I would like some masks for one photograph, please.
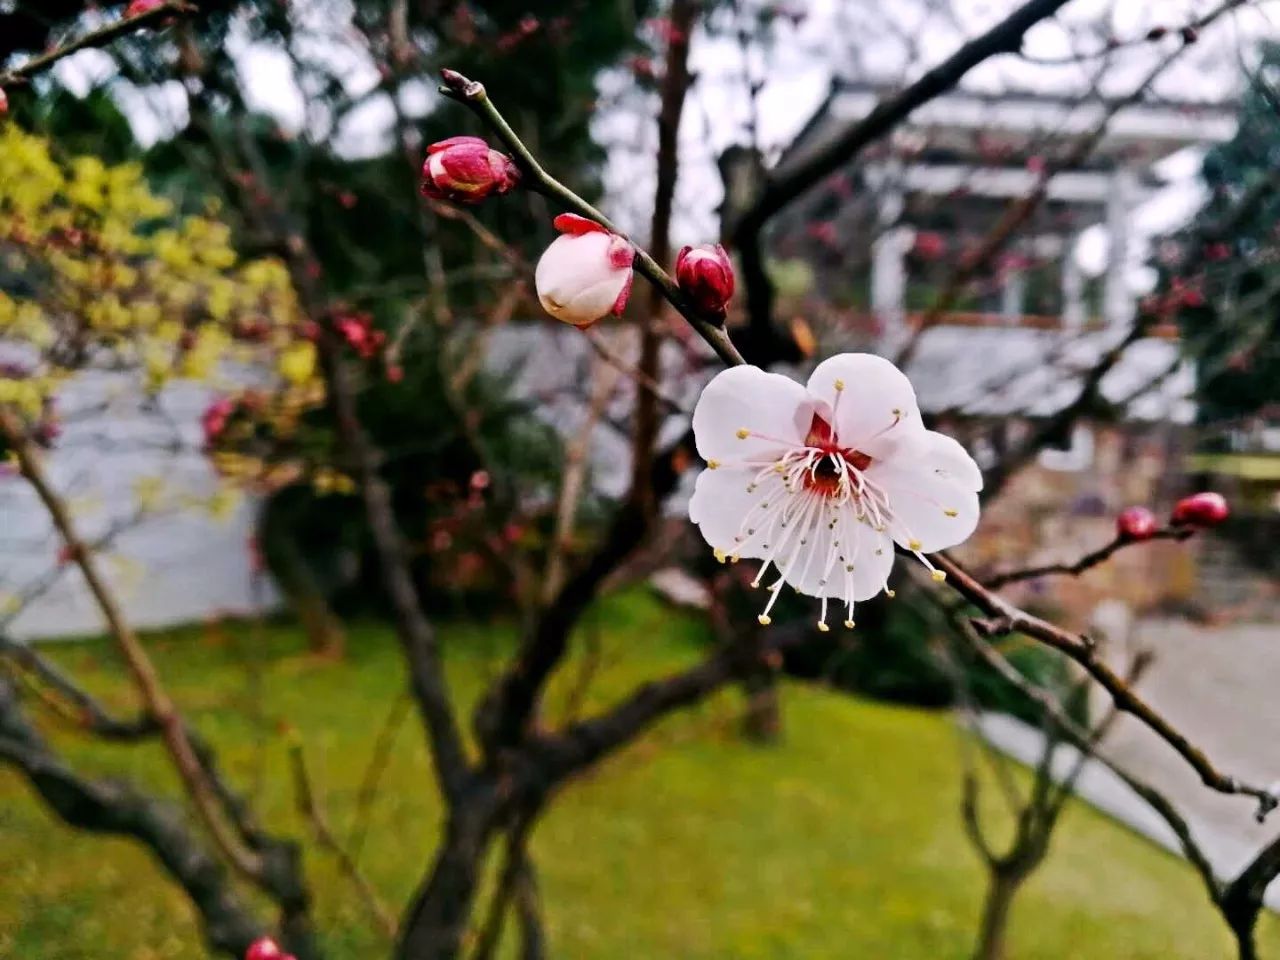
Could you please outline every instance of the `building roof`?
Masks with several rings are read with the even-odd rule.
[[[1018,327],[981,328],[940,325],[923,332],[907,370],[923,410],[932,414],[951,413],[974,416],[1051,416],[1078,397],[1084,376],[1123,335],[1123,331],[1101,330],[1075,334]],[[1126,412],[1130,419],[1189,423],[1194,417],[1194,371],[1180,359],[1178,342],[1149,337],[1133,343],[1100,384],[1103,398],[1117,404],[1141,393]]]

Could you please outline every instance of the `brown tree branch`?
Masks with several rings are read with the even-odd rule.
[[[983,576],[982,581],[988,590],[995,590],[1009,584],[1054,575],[1077,576],[1105,562],[1116,553],[1128,547],[1158,539],[1167,539],[1182,542],[1193,536],[1195,532],[1192,528],[1169,526],[1157,531],[1147,538],[1140,540],[1118,535],[1110,542],[1070,563],[1056,563],[1019,569]]]
[[[238,872],[256,881],[262,878],[263,863],[257,852],[247,847],[227,821],[206,771],[190,741],[184,721],[163,685],[148,654],[124,616],[113,594],[100,574],[95,557],[79,537],[68,509],[48,479],[41,458],[22,425],[10,410],[0,407],[0,434],[17,457],[20,470],[43,504],[73,561],[79,568],[129,669],[133,682],[149,713],[160,727],[162,737],[175,769],[201,818],[219,848]]]
[[[97,833],[131,837],[143,845],[186,892],[200,917],[209,946],[240,958],[251,942],[268,932],[237,895],[222,864],[205,846],[200,836],[189,827],[181,812],[163,801],[144,795],[126,783],[88,780],[78,775],[57,756],[22,715],[13,689],[0,678],[0,761],[17,769],[58,817],[71,826]]]
[[[981,584],[953,559],[944,554],[934,554],[932,559],[937,568],[945,573],[948,585],[989,618],[970,618],[974,626],[984,637],[1021,633],[1062,652],[1081,666],[1105,689],[1119,709],[1136,717],[1178,753],[1196,772],[1207,787],[1224,794],[1250,796],[1258,801],[1257,816],[1260,821],[1278,804],[1276,796],[1268,789],[1248,783],[1220,771],[1202,750],[1130,688],[1124,680],[1098,656],[1096,647],[1086,636],[1072,633],[1018,608]]]
[[[0,88],[26,83],[64,58],[85,49],[104,47],[120,38],[173,17],[191,15],[198,12],[198,7],[186,0],[168,0],[156,7],[131,17],[123,17],[105,26],[29,59],[17,67],[0,73]]]

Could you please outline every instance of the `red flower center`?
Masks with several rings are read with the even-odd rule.
[[[838,490],[841,473],[834,458],[838,457],[844,460],[847,466],[860,472],[866,470],[874,459],[862,451],[840,447],[835,441],[834,432],[830,424],[815,413],[805,442],[808,447],[820,450],[824,455],[812,471],[807,471],[804,476],[805,487],[826,495],[834,495]]]

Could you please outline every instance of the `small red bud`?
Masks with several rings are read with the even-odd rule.
[[[262,937],[252,943],[245,954],[244,960],[286,960],[286,955],[275,941],[269,937]]]
[[[404,378],[404,371],[402,366],[398,364],[389,364],[386,370],[386,377],[387,381],[393,384],[398,384],[402,382]]]
[[[162,5],[163,0],[132,0],[126,8],[124,14],[126,18],[130,18],[144,14]]]
[[[1178,526],[1212,527],[1226,520],[1230,513],[1229,505],[1221,494],[1214,492],[1201,492],[1179,500],[1172,511],[1171,522]]]
[[[922,260],[934,261],[944,257],[946,250],[946,240],[941,233],[933,231],[918,231],[915,238],[912,251],[915,256]]]
[[[1162,39],[1168,32],[1168,28],[1163,26],[1157,26],[1150,29],[1145,38],[1150,41],[1154,41]]]
[[[1142,506],[1132,506],[1122,511],[1117,517],[1116,525],[1118,538],[1130,541],[1140,541],[1150,539],[1156,532],[1158,528],[1158,522],[1152,511]]]
[[[676,278],[681,289],[700,310],[708,314],[723,317],[735,288],[735,278],[732,265],[726,252],[720,244],[695,247],[684,247],[678,255],[676,265]]]
[[[428,149],[422,172],[422,193],[430,198],[471,204],[480,202],[492,194],[505,194],[519,182],[519,170],[507,155],[493,149],[481,138],[469,136],[458,136],[432,144]]]
[[[0,116],[2,116],[8,112],[9,104],[7,95],[4,89],[0,86]]]
[[[1197,28],[1193,25],[1186,25],[1180,31],[1183,42],[1187,44],[1192,44],[1197,42],[1199,38],[1199,33]]]

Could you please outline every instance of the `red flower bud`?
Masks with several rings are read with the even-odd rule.
[[[1162,39],[1168,32],[1168,28],[1164,26],[1157,26],[1150,29],[1145,37],[1149,41],[1154,41]]]
[[[1116,525],[1118,538],[1130,541],[1140,541],[1150,539],[1156,532],[1158,528],[1158,522],[1151,510],[1141,506],[1135,506],[1124,509],[1117,517]]]
[[[0,88],[0,116],[2,116],[8,112],[9,104],[7,95],[3,88]]]
[[[1197,42],[1199,38],[1199,30],[1193,25],[1187,25],[1182,28],[1180,32],[1184,43],[1188,44],[1192,44]]]
[[[129,18],[141,15],[161,6],[163,0],[132,0],[125,9],[124,17]]]
[[[915,237],[912,253],[921,260],[932,261],[940,259],[945,255],[947,244],[942,234],[932,231],[918,231]]]
[[[504,194],[514,187],[519,179],[519,171],[508,156],[491,148],[483,139],[469,136],[458,136],[430,145],[423,168],[422,193],[430,198],[451,200],[462,203],[478,203],[492,194]]]
[[[245,954],[244,960],[290,960],[289,955],[285,954],[274,940],[268,937],[262,937],[252,943]]]
[[[720,244],[695,247],[686,246],[679,253],[676,264],[676,278],[681,289],[700,310],[708,314],[723,317],[728,303],[734,294],[735,280],[732,265],[726,252]]]
[[[201,421],[206,447],[213,447],[226,428],[228,420],[235,411],[235,403],[231,398],[222,397],[213,401],[202,414]]]
[[[1178,501],[1173,510],[1171,520],[1172,524],[1183,526],[1208,527],[1214,526],[1227,519],[1230,513],[1228,503],[1222,495],[1215,492],[1202,492],[1184,498]]]

